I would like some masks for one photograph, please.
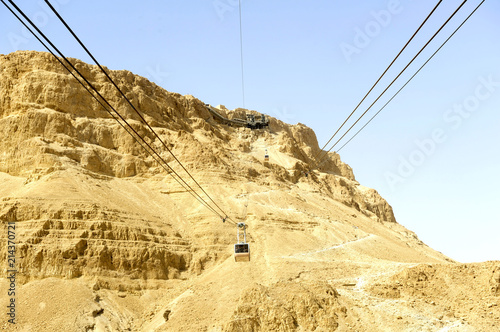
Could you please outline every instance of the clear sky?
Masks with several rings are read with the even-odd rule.
[[[357,179],[361,184],[377,189],[393,207],[398,222],[417,233],[421,241],[461,262],[500,260],[500,152],[500,1],[486,0],[482,6],[450,41],[366,129],[340,152],[342,159],[353,167]],[[438,1],[392,0],[349,1],[329,0],[306,1],[292,0],[242,0],[242,14],[245,90],[245,107],[271,115],[289,123],[301,122],[314,129],[322,146],[354,108]],[[51,0],[59,11],[101,63],[112,69],[126,69],[150,79],[170,91],[193,95],[206,103],[223,104],[230,108],[242,107],[238,0],[142,1]],[[363,112],[460,4],[462,0],[444,0],[436,12],[368,99],[355,115]],[[42,1],[18,1],[21,8],[40,25],[66,55],[92,63]],[[0,53],[6,54],[16,50],[44,50],[1,5],[0,10]],[[380,102],[367,115],[368,119],[411,76],[475,7],[481,1],[469,0],[447,28],[443,30]]]

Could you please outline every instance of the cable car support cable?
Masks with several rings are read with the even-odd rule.
[[[242,24],[242,15],[241,4],[241,0],[239,0],[239,17],[240,37],[240,51],[241,69],[242,99],[243,104],[243,108],[245,108],[245,96],[244,77],[244,72],[243,51],[243,45]]]
[[[438,30],[427,42],[413,58],[383,91],[375,100],[356,121],[349,128],[335,143],[330,149],[323,153],[323,156],[315,163],[315,167],[311,168],[311,171],[321,164],[322,159],[324,159],[327,155],[347,134],[361,119],[373,106],[404,72],[422,52],[447,24],[462,7],[468,0],[464,0],[461,4],[445,22]]]
[[[345,143],[336,151],[339,152],[359,134],[378,114],[398,95],[407,85],[426,65],[441,49],[454,35],[467,21],[479,8],[484,2],[486,0],[482,0],[482,1],[467,17],[454,31],[428,59],[412,76],[389,100],[382,106],[380,110],[367,121],[362,128],[361,128]]]
[[[73,65],[43,33],[26,15],[12,0],[8,0],[32,27],[33,26],[37,31],[60,55],[70,66],[109,107],[114,111],[136,136],[135,136],[128,130],[124,126],[111,112],[75,75],[54,53],[27,25],[3,0],[0,0],[4,5],[35,37],[56,59],[91,95],[139,144],[148,152],[159,165],[163,168],[185,189],[203,205],[215,214],[219,216],[223,221],[228,220],[235,224],[237,223],[232,220],[226,214],[222,215],[211,206],[173,169],[171,167],[144,139],[123,117],[120,113],[115,110],[109,103],[97,90]],[[149,147],[150,151],[139,141],[139,137],[145,145]],[[178,178],[173,175],[174,173]]]
[[[373,90],[387,72],[410,43],[421,29],[442,2],[442,0],[440,0],[428,15],[411,37],[384,71],[357,105],[337,130],[332,136],[324,145],[314,156],[312,160],[314,160],[323,153],[323,151],[347,122],[365,100],[367,97]]]
[[[139,111],[137,109],[125,95],[123,92],[104,69],[101,65],[76,34],[74,32],[53,6],[52,6],[48,0],[45,0],[45,2],[59,19],[62,23],[92,59],[122,96],[127,102],[130,106],[141,119],[142,121],[155,136],[169,153],[200,189],[209,199],[222,213],[224,215],[228,216],[224,211],[211,197],[202,187],[198,182],[184,166],[167,145],[154,130]]]

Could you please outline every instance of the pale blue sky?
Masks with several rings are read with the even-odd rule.
[[[364,185],[377,189],[393,206],[398,222],[416,232],[424,242],[454,259],[465,262],[500,259],[500,224],[499,220],[500,156],[500,77],[500,2],[487,0],[479,10],[391,104],[354,140],[340,152],[342,159],[353,167],[357,179]],[[242,0],[246,107],[277,117],[289,123],[301,122],[313,128],[317,134],[320,145],[324,144],[364,95],[438,1],[356,1]],[[125,69],[149,78],[170,91],[193,95],[210,104],[224,104],[229,108],[242,107],[238,8],[236,0],[150,1],[100,1],[52,0],[65,18],[102,64],[112,69]],[[20,5],[31,18],[35,19],[66,55],[91,62],[41,1],[23,1]],[[462,1],[445,0],[436,13],[381,83],[387,85]],[[17,49],[44,50],[33,37],[24,38],[21,25],[1,6],[0,53],[7,54]],[[422,55],[382,101],[386,101],[427,58],[480,1],[469,0],[459,14]],[[378,94],[373,94],[359,110],[360,115]],[[357,53],[345,55],[346,44],[357,48]],[[379,109],[382,103],[376,105],[366,118]],[[458,114],[458,107],[470,109]],[[436,129],[440,135],[432,138]],[[367,34],[364,40],[359,31]]]

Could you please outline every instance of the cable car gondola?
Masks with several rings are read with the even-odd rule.
[[[234,256],[235,262],[246,262],[250,261],[250,248],[248,243],[246,243],[246,227],[245,223],[241,222],[237,224],[237,241],[238,241],[234,246]],[[242,230],[243,234],[243,241],[240,241],[240,230]]]

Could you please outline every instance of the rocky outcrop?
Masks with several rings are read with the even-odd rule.
[[[57,277],[74,278],[82,276],[126,277],[132,279],[166,279],[179,278],[181,273],[188,271],[191,260],[191,246],[189,241],[185,240],[167,224],[162,225],[156,220],[124,210],[112,209],[97,203],[68,201],[61,205],[45,199],[14,199],[4,198],[0,206],[0,221],[5,222],[15,222],[19,241],[17,247],[18,263],[17,267],[21,275],[29,279],[36,278]],[[158,226],[146,226],[152,222]]]
[[[395,222],[391,207],[373,190],[363,188],[356,182],[351,168],[342,162],[337,154],[330,152],[320,169],[323,175],[304,177],[320,152],[315,132],[303,124],[290,125],[270,117],[270,130],[252,130],[245,128],[232,128],[217,122],[207,110],[204,103],[192,96],[184,96],[166,91],[146,79],[123,70],[109,72],[133,105],[139,109],[161,138],[165,145],[149,131],[138,115],[127,104],[98,68],[76,59],[69,59],[145,140],[158,151],[164,159],[178,169],[167,149],[179,156],[186,168],[196,173],[235,184],[250,181],[272,188],[290,188],[300,182],[308,182],[332,198],[377,220]],[[26,184],[44,179],[50,183],[50,175],[71,170],[97,180],[117,178],[150,178],[166,172],[75,80],[49,53],[23,51],[0,56],[0,133],[2,141],[0,148],[0,172],[26,178]],[[62,277],[73,278],[85,275],[112,277],[126,276],[132,279],[163,279],[180,278],[183,273],[200,274],[206,265],[224,255],[212,246],[209,252],[192,248],[206,245],[181,236],[175,228],[154,217],[135,214],[129,210],[113,209],[92,199],[84,200],[70,197],[63,206],[52,206],[51,200],[5,197],[0,206],[0,218],[3,222],[16,221],[21,234],[18,248],[22,259],[19,267],[29,278]],[[263,152],[263,145],[274,149],[273,162],[265,165],[258,155]],[[244,118],[248,110],[238,109],[231,111],[221,107],[220,111],[223,116]]]
[[[224,331],[271,331],[275,330],[294,331],[336,331],[339,325],[339,315],[344,315],[346,308],[340,305],[338,299],[339,293],[327,283],[311,283],[301,284],[294,282],[281,282],[268,287],[259,284],[247,290],[240,298],[239,304]]]
[[[30,176],[34,173],[45,174],[54,170],[70,167],[79,167],[95,173],[114,177],[149,176],[164,171],[142,147],[70,76],[50,54],[35,52],[18,52],[0,57],[0,131],[3,136],[3,143],[0,147],[0,171],[13,175]],[[97,87],[115,109],[122,114],[148,143],[160,150],[167,162],[173,161],[166,148],[183,157],[182,161],[191,169],[215,169],[234,176],[260,175],[255,180],[266,183],[269,176],[279,181],[298,182],[311,166],[316,164],[319,148],[315,133],[304,124],[290,125],[270,117],[271,132],[256,133],[244,128],[238,130],[217,124],[201,101],[193,97],[168,92],[145,79],[126,71],[109,71],[113,78],[131,101],[144,115],[166,143],[166,147],[150,132],[96,66],[88,65],[76,59],[69,60]],[[395,221],[390,206],[374,191],[358,190],[351,167],[341,162],[338,154],[330,153],[321,163],[320,170],[336,176],[328,180],[336,192],[347,190],[348,197],[341,193],[340,201],[375,215],[381,220]],[[231,151],[235,148],[243,152],[249,152],[250,143],[263,138],[267,145],[275,146],[279,152],[296,160],[295,165],[274,164],[267,168],[256,169],[247,163],[234,167],[238,162]],[[221,109],[224,116],[244,118],[247,110],[239,109],[232,111]]]
[[[383,278],[370,287],[370,292],[377,297],[431,304],[434,308],[442,308],[438,318],[438,325],[444,325],[443,321],[447,319],[454,319],[467,317],[466,321],[472,322],[476,321],[484,324],[483,329],[490,329],[485,326],[496,326],[495,321],[498,317],[498,295],[496,291],[498,284],[498,263],[491,262],[483,263],[447,265],[439,264],[434,265],[424,264],[406,269],[388,278]],[[463,285],[473,285],[473,287],[467,287]]]

